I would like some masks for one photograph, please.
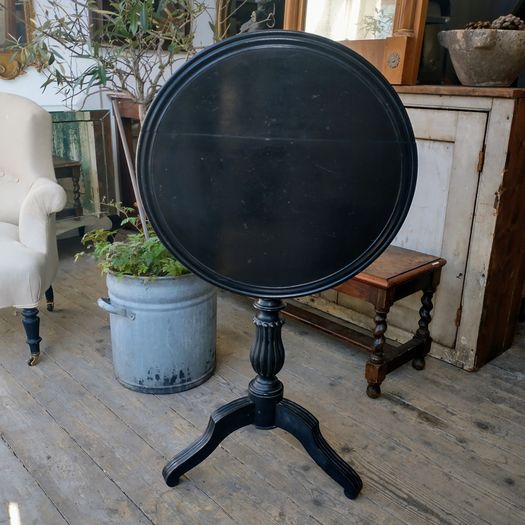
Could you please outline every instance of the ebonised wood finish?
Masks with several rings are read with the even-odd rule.
[[[357,474],[329,445],[320,432],[318,420],[308,411],[292,401],[283,398],[283,384],[277,379],[276,375],[283,365],[285,356],[281,336],[281,328],[284,322],[279,313],[285,306],[280,299],[260,299],[253,305],[258,311],[255,317],[256,337],[249,356],[253,367],[258,374],[249,384],[248,396],[233,401],[217,409],[211,416],[205,433],[189,447],[178,454],[164,467],[163,474],[168,486],[176,486],[180,476],[201,462],[215,450],[222,440],[234,431],[251,424],[260,429],[282,428],[298,439],[315,462],[333,479],[342,486],[347,497],[354,499],[362,488],[362,482]]]
[[[26,341],[30,349],[31,356],[28,362],[29,367],[37,364],[40,359],[40,343],[42,339],[39,335],[40,320],[38,316],[38,308],[24,308],[22,311],[22,321],[26,334]]]
[[[416,182],[417,156],[411,125],[399,98],[382,76],[363,59],[345,47],[318,36],[283,31],[267,31],[234,37],[203,51],[177,71],[154,100],[142,128],[137,156],[141,195],[154,228],[168,249],[192,271],[221,288],[259,298],[256,302],[255,339],[249,356],[257,376],[249,384],[248,395],[213,412],[206,433],[188,448],[175,456],[163,470],[167,484],[175,486],[180,476],[205,459],[228,434],[250,423],[261,429],[283,428],[296,437],[320,467],[343,487],[348,498],[355,498],[363,485],[356,472],[339,457],[320,434],[318,421],[308,411],[283,397],[283,385],[276,377],[284,362],[280,312],[284,307],[282,298],[300,296],[327,289],[349,279],[377,258],[397,233],[409,209]]]
[[[52,286],[50,286],[45,292],[46,303],[46,307],[48,311],[53,311],[54,309],[54,292]]]

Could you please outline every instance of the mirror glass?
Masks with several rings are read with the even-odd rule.
[[[268,29],[282,29],[283,27],[285,0],[217,0],[217,38],[220,40],[240,33]]]
[[[391,36],[396,5],[396,0],[307,0],[305,31],[327,37],[337,41],[348,40],[383,39]]]
[[[28,4],[28,0],[4,0],[0,2],[0,49],[6,50],[15,41],[22,43],[27,43],[27,37],[26,22],[29,16]]]

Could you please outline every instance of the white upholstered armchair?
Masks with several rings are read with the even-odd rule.
[[[32,101],[16,95],[0,93],[0,308],[13,306],[22,309],[22,319],[31,353],[29,365],[37,364],[40,355],[39,346],[41,339],[39,335],[38,303],[45,291],[48,302],[48,309],[52,309],[53,297],[51,285],[58,267],[58,257],[55,230],[55,213],[64,207],[66,200],[65,191],[56,183],[52,159],[52,125],[49,113]]]

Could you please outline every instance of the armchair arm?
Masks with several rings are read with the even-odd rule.
[[[38,178],[33,184],[21,205],[19,219],[19,238],[21,243],[34,250],[41,253],[47,253],[50,241],[55,242],[54,235],[53,219],[50,215],[63,209],[66,203],[66,194],[63,188],[52,180],[45,178]],[[52,234],[53,239],[49,238]]]

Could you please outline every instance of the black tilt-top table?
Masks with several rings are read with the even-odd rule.
[[[221,288],[258,299],[255,303],[255,337],[249,358],[257,375],[249,384],[247,396],[228,403],[213,413],[203,436],[168,462],[163,473],[168,486],[177,485],[179,477],[205,459],[228,434],[251,423],[260,429],[282,428],[295,436],[319,466],[344,488],[346,496],[355,499],[363,484],[354,470],[338,456],[321,435],[317,419],[303,407],[283,397],[283,385],[276,376],[284,364],[284,348],[281,338],[283,298],[307,295],[336,286],[363,270],[386,249],[402,224],[410,205],[416,183],[417,153],[409,119],[397,95],[383,77],[361,57],[342,45],[309,34],[279,31],[264,31],[235,37],[208,48],[179,69],[159,93],[149,111],[141,133],[138,152],[141,195],[154,228],[169,250],[193,272]]]

